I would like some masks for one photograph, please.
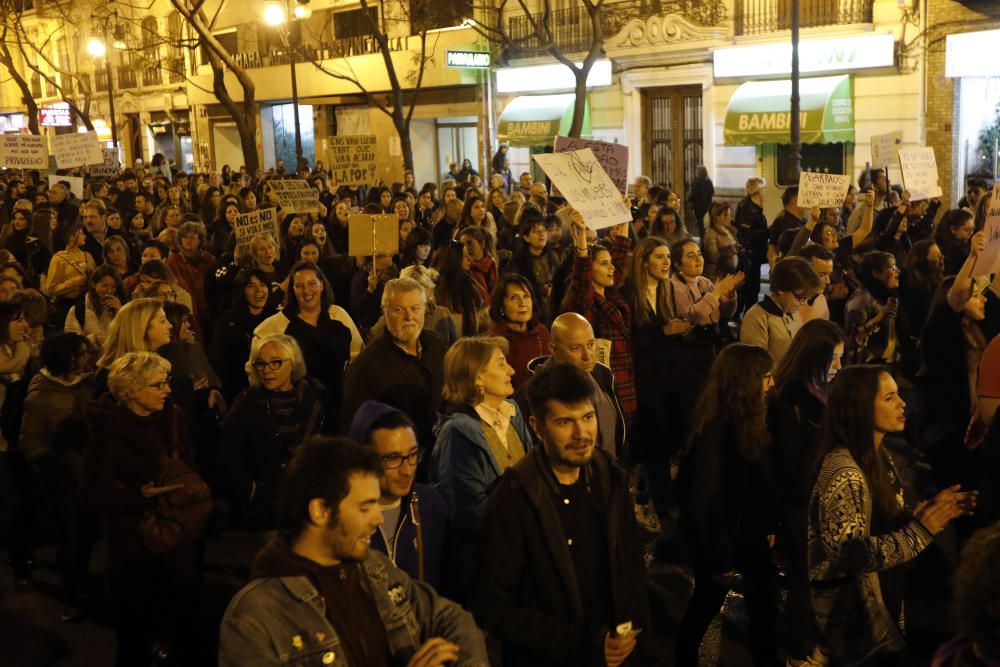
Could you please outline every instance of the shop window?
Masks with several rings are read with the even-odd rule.
[[[827,143],[825,144],[803,144],[801,148],[801,170],[837,174],[846,174],[846,148],[850,144],[838,143]],[[786,187],[798,184],[797,178],[794,182],[788,182],[788,166],[791,154],[791,146],[787,144],[778,144],[776,154],[776,178],[778,187]]]

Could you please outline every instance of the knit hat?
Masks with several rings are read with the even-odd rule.
[[[977,394],[982,397],[1000,398],[1000,335],[997,335],[988,345],[982,355],[980,361]]]
[[[359,443],[363,443],[367,441],[373,426],[377,421],[390,414],[406,414],[401,411],[389,405],[372,400],[363,403],[355,414],[349,432],[349,437]]]

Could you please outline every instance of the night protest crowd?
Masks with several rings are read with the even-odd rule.
[[[81,621],[100,603],[110,609],[117,642],[116,665],[556,666],[697,665],[701,641],[731,592],[742,594],[750,621],[747,642],[753,665],[909,665],[1000,665],[1000,421],[1000,275],[972,277],[983,248],[988,184],[972,179],[959,207],[911,198],[879,169],[863,171],[840,208],[803,210],[793,186],[782,191],[782,210],[764,212],[764,179],[751,178],[736,205],[716,197],[702,168],[686,205],[667,185],[635,179],[631,223],[592,232],[584,218],[527,173],[514,178],[501,146],[486,179],[466,159],[438,182],[342,187],[319,165],[298,172],[185,174],[158,159],[110,178],[85,178],[82,198],[32,172],[0,172],[0,497],[1,537],[18,590],[31,590],[37,549],[54,544],[64,622]],[[221,617],[206,624],[202,604],[206,541],[235,530],[246,538],[244,584]],[[941,632],[954,640],[922,654],[912,649],[904,604],[919,573],[952,588]],[[262,232],[239,245],[234,231],[240,214],[277,204],[270,182],[302,177],[319,191],[318,213],[278,210],[280,238]],[[400,252],[356,259],[347,253],[351,213],[396,213]],[[649,569],[664,558],[692,575],[695,587],[681,619],[666,620]],[[103,543],[106,563],[91,557]]]

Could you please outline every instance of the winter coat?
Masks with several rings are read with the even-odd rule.
[[[878,573],[911,561],[931,544],[933,537],[916,518],[895,531],[878,535],[870,535],[872,519],[872,497],[863,472],[846,449],[838,447],[825,457],[811,496],[809,511],[808,558],[812,604],[821,633],[824,650],[846,663],[861,663],[878,650],[901,650],[906,645],[897,619],[891,617],[882,598]],[[898,476],[890,463],[886,468],[898,489]]]
[[[129,561],[147,560],[153,557],[140,543],[137,528],[145,511],[156,504],[156,498],[145,499],[140,491],[143,485],[157,481],[161,473],[163,461],[170,451],[176,450],[183,460],[190,462],[191,458],[182,414],[168,398],[162,410],[147,416],[138,416],[109,393],[87,406],[87,417],[91,432],[84,453],[82,484],[78,493],[79,507],[85,511],[99,512],[107,516],[106,533],[109,560],[113,566]]]
[[[71,382],[53,376],[43,369],[31,379],[24,403],[24,408],[18,445],[25,457],[33,462],[50,456],[81,452],[86,438],[85,413],[90,394],[86,376],[79,376]]]
[[[441,402],[444,373],[443,367],[446,348],[442,339],[434,333],[425,330],[420,335],[421,357],[414,357],[397,346],[387,331],[382,337],[370,342],[356,359],[349,364],[345,377],[344,385],[341,422],[346,429],[351,423],[358,408],[367,400],[375,400],[389,405],[406,413],[415,423],[419,446],[428,451],[434,441],[433,428]]]
[[[483,431],[483,422],[471,407],[463,406],[442,417],[435,430],[437,438],[433,449],[430,470],[431,481],[447,505],[455,541],[461,581],[465,584],[471,583],[474,564],[474,548],[475,538],[490,494],[501,474],[499,464],[490,449]],[[533,443],[526,424],[518,408],[511,422],[526,452],[530,451]]]
[[[363,339],[350,315],[340,306],[333,304],[329,307],[328,314],[330,319],[341,323],[348,329],[351,335],[350,348],[350,356],[352,360],[360,354],[363,344]],[[290,321],[287,315],[283,312],[277,312],[260,323],[253,332],[254,337],[262,337],[269,334],[285,333]]]
[[[419,580],[419,557],[417,547],[417,530],[421,530],[421,539],[423,550],[423,581],[441,593],[447,572],[444,567],[450,547],[448,511],[444,501],[432,486],[415,483],[410,493],[401,499],[400,520],[391,539],[394,553],[391,559],[394,565],[404,571],[414,580]],[[382,530],[376,530],[371,539],[371,547],[388,555],[389,551]],[[414,511],[413,497],[418,497],[418,510]]]
[[[280,484],[291,455],[279,442],[276,426],[271,416],[268,391],[261,387],[250,387],[238,395],[224,422],[220,450],[220,469],[225,477],[232,496],[240,505],[244,517],[251,526],[263,529],[274,529],[277,519],[277,501]],[[324,419],[322,389],[307,378],[297,383],[295,390],[298,394],[295,412],[300,426],[300,441],[321,433]]]
[[[249,358],[254,331],[261,323],[274,314],[273,310],[266,307],[259,315],[252,315],[246,305],[239,305],[227,311],[215,322],[209,357],[213,367],[218,374],[222,384],[222,393],[230,404],[239,392],[249,385],[245,366]]]
[[[538,446],[504,474],[488,500],[476,548],[478,570],[472,609],[481,627],[504,643],[504,665],[531,667],[562,665],[576,667],[604,665],[603,638],[614,627],[587,627],[574,566],[556,505],[559,501],[559,487],[543,449]],[[636,652],[626,664],[660,664],[652,654],[655,639],[650,624],[645,569],[626,473],[603,451],[595,448],[591,462],[579,471],[590,484],[596,503],[607,522],[604,527],[607,543],[611,608],[608,615],[616,624],[631,620],[634,629],[643,629]]]

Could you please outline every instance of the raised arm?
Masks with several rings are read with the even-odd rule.
[[[985,248],[986,242],[985,231],[980,231],[973,236],[970,245],[970,253],[961,267],[947,295],[947,302],[953,311],[958,312],[962,310],[972,294],[972,272],[979,254]]]

